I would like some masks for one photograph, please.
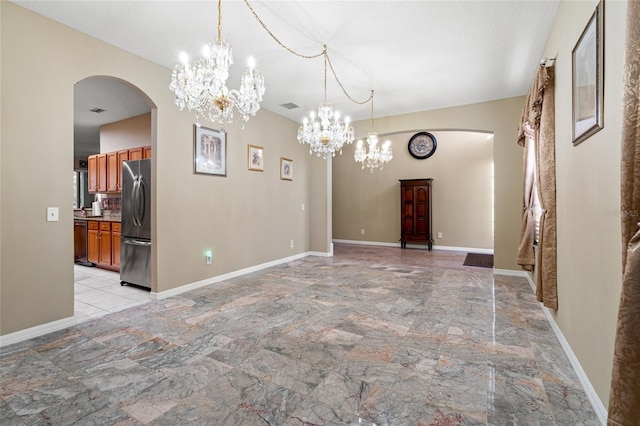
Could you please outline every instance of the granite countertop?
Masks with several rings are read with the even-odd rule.
[[[85,216],[79,216],[75,215],[74,220],[98,221],[117,222],[121,222],[121,217],[120,215],[108,216],[93,216],[89,215]]]

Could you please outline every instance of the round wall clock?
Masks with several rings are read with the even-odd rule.
[[[436,150],[437,144],[436,138],[432,134],[428,132],[419,132],[412,136],[409,141],[408,146],[408,151],[414,158],[422,160],[428,158],[433,155]]]

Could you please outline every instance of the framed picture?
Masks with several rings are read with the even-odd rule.
[[[264,151],[263,147],[251,145],[248,145],[248,169],[254,171],[264,171]]]
[[[293,160],[287,158],[281,157],[280,162],[280,179],[283,180],[287,180],[292,181],[293,177]]]
[[[194,125],[194,174],[201,174],[226,176],[226,133],[216,130]]]
[[[573,126],[572,138],[574,146],[579,144],[603,128],[603,108],[604,80],[603,75],[604,71],[603,58],[603,13],[604,15],[603,4],[601,0],[589,21],[572,52],[572,72]]]

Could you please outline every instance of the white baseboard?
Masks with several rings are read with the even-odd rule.
[[[213,284],[265,269],[306,257],[310,255],[323,256],[330,256],[330,253],[314,252],[306,252],[292,256],[276,260],[234,271],[199,281],[183,285],[179,287],[160,292],[151,292],[149,297],[153,300],[160,300]]]
[[[564,336],[554,317],[549,309],[541,304],[542,309],[548,321],[560,343],[582,385],[589,400],[601,424],[605,426],[607,422],[607,412],[605,408],[572,349],[570,345]],[[535,295],[536,287],[532,277],[528,271],[506,270],[494,270],[494,274],[499,275],[519,276],[526,278]]]
[[[352,244],[357,245],[366,245],[390,247],[401,247],[400,242],[378,242],[372,241],[352,240],[334,239],[333,242],[336,243]],[[432,249],[437,250],[452,251],[469,252],[485,254],[493,254],[493,249],[475,248],[464,247],[448,246],[433,245]],[[407,248],[428,250],[428,245],[411,244],[407,244]]]
[[[71,327],[77,324],[75,317],[66,318],[43,324],[26,329],[0,336],[0,347],[6,346],[17,343],[67,328]]]

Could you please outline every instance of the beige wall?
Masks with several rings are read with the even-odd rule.
[[[1,66],[1,111],[0,180],[2,187],[0,202],[1,220],[0,331],[2,335],[73,316],[73,223],[70,196],[71,183],[69,169],[73,155],[73,87],[75,82],[90,76],[111,76],[129,82],[147,96],[156,109],[152,110],[151,133],[154,197],[152,225],[154,246],[152,282],[153,290],[159,292],[307,251],[313,244],[309,229],[309,216],[327,214],[312,211],[319,204],[308,202],[308,189],[316,187],[309,183],[327,181],[327,169],[309,165],[315,161],[296,140],[297,124],[267,111],[260,111],[242,131],[238,125],[227,126],[227,177],[193,175],[193,114],[174,107],[172,94],[168,89],[169,70],[125,52],[7,2],[0,2]],[[247,146],[250,142],[265,147],[265,172],[247,171]],[[294,181],[279,180],[280,156],[294,159]],[[34,138],[33,99],[40,109],[49,112],[38,117],[37,132],[48,137]],[[60,222],[46,222],[46,207],[59,206]],[[203,251],[214,250],[213,265],[206,266]],[[46,63],[46,78],[42,78],[42,63]],[[326,221],[313,226],[326,228]],[[290,249],[291,238],[296,248]],[[40,52],[35,56],[24,52]]]
[[[573,147],[571,130],[572,112],[572,69],[571,52],[597,4],[597,0],[578,2],[562,2],[545,48],[545,57],[556,57],[556,136],[558,263],[558,288],[559,308],[556,314],[556,320],[605,407],[608,401],[617,311],[621,287],[621,255],[619,179],[621,127],[622,72],[626,2],[605,2],[604,128],[578,146]]]
[[[100,153],[112,152],[132,148],[147,146],[151,144],[151,113],[146,113],[140,115],[100,126]]]
[[[399,239],[399,221],[392,218],[397,215],[399,194],[394,186],[399,178],[435,177],[430,165],[440,161],[437,156],[453,154],[445,147],[442,151],[440,142],[433,157],[423,161],[409,161],[409,155],[406,151],[407,137],[419,131],[427,130],[444,136],[446,130],[460,130],[493,133],[493,156],[495,180],[494,195],[494,219],[495,225],[493,246],[496,269],[521,270],[515,262],[519,231],[522,202],[522,149],[515,143],[517,128],[524,102],[524,96],[501,100],[389,117],[375,118],[375,130],[380,134],[397,134],[397,141],[393,145],[395,162],[400,166],[412,167],[410,171],[397,169],[395,165],[386,166],[382,174],[372,177],[370,173],[357,168],[353,162],[353,146],[345,148],[342,158],[337,157],[334,174],[343,176],[334,180],[334,211],[344,211],[344,192],[350,192],[353,197],[356,188],[365,186],[374,191],[379,191],[375,185],[367,185],[367,182],[376,182],[380,187],[380,197],[390,200],[379,215],[396,229],[394,237],[390,231],[384,237],[391,241]],[[353,215],[358,219],[344,225],[340,222],[340,233],[349,239],[362,239],[358,234],[351,238],[354,228],[358,233],[362,226],[356,222],[367,215],[370,209],[366,206]],[[482,234],[468,239],[458,239],[452,225],[447,224],[449,231],[442,231],[445,237],[454,236],[459,243],[484,244],[488,242],[485,229]],[[437,202],[435,190],[440,182],[440,189],[445,189],[444,182],[451,177],[445,165],[440,163],[437,167],[443,178],[434,181],[434,207]],[[356,137],[363,137],[370,129],[370,120],[354,122]],[[434,216],[434,232],[438,232],[437,226],[444,226],[450,213],[443,209]],[[477,166],[486,165],[489,153],[481,149],[483,158]],[[334,213],[334,222],[344,221],[343,213]],[[436,244],[458,246],[452,240],[447,244],[436,239]],[[464,212],[456,220],[467,220]],[[440,203],[447,194],[439,193]],[[477,201],[482,204],[490,200]],[[485,211],[487,207],[478,207]],[[447,140],[447,145],[453,143]]]
[[[371,173],[368,169],[362,170],[360,163],[355,163],[353,157],[354,146],[346,148],[342,156],[336,157],[333,173],[333,238],[340,239],[393,243],[397,244],[400,236],[400,190],[399,179],[434,178],[432,189],[432,211],[434,244],[442,246],[493,249],[492,218],[492,191],[493,135],[489,133],[450,131],[432,131],[438,143],[436,153],[426,160],[416,160],[407,152],[407,144],[414,132],[379,136],[381,143],[390,140],[395,158],[382,169]],[[438,231],[442,233],[443,239],[437,239]],[[363,228],[366,234],[361,234]]]

